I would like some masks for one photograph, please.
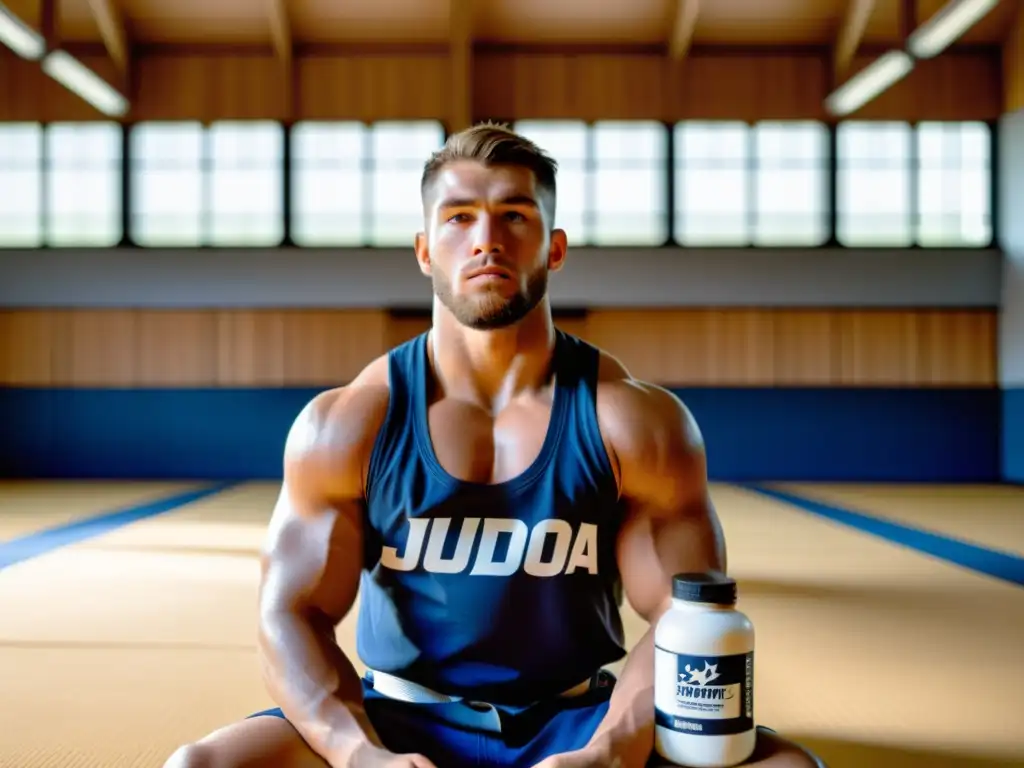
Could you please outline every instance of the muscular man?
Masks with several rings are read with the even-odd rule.
[[[556,163],[530,142],[503,127],[483,125],[453,136],[426,164],[422,181],[425,228],[414,243],[418,266],[432,281],[435,297],[431,330],[372,362],[352,383],[317,396],[298,416],[286,441],[283,488],[272,518],[262,566],[259,643],[267,687],[280,708],[248,717],[175,752],[166,768],[311,768],[512,766],[641,768],[651,759],[653,743],[653,628],[632,648],[617,682],[601,668],[626,656],[617,600],[619,586],[633,608],[652,625],[669,605],[673,573],[725,569],[725,548],[709,494],[701,433],[684,405],[664,389],[633,379],[615,358],[554,328],[547,290],[549,274],[562,268],[567,255],[566,235],[554,227]],[[751,766],[815,766],[806,752],[762,728]],[[358,654],[370,670],[362,680],[334,640],[334,631],[359,594]]]

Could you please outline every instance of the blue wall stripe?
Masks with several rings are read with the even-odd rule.
[[[1000,455],[1002,394],[998,389],[820,388],[694,388],[674,389],[696,416],[707,443],[711,478],[720,481],[835,481],[998,482],[1001,476]],[[283,446],[291,422],[318,389],[298,388],[141,389],[0,389],[0,476],[41,478],[179,479],[220,480],[281,479]]]
[[[1008,553],[987,548],[925,530],[849,509],[840,507],[781,490],[753,484],[744,484],[740,486],[832,521],[842,524],[955,565],[1019,586],[1024,586],[1024,558]]]
[[[224,483],[188,491],[119,510],[93,516],[67,524],[32,533],[0,544],[0,570],[15,564],[50,552],[58,548],[90,539],[131,523],[162,514],[219,493],[232,485]]]
[[[1024,484],[1024,388],[1006,388],[1003,393],[1002,451],[1003,479],[1008,482]]]

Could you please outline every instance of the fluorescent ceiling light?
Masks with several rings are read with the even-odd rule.
[[[920,26],[908,37],[907,48],[914,57],[921,59],[932,58],[940,53],[972,27],[999,4],[1000,0],[950,0],[937,13]]]
[[[4,5],[0,3],[0,41],[20,57],[29,60],[38,60],[45,54],[45,42],[42,36],[25,24]]]
[[[58,50],[50,53],[43,59],[41,66],[44,72],[49,76],[108,116],[120,117],[126,114],[129,106],[127,99],[112,86],[79,61],[66,52]]]
[[[907,75],[914,68],[914,62],[911,56],[902,51],[892,51],[885,54],[856,74],[831,94],[825,101],[825,107],[832,115],[843,116],[856,111]]]

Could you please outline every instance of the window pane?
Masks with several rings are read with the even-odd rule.
[[[818,246],[829,240],[829,219],[827,208],[829,163],[828,130],[823,124],[810,122],[764,122],[755,126],[756,184],[756,214],[753,240],[757,246]]]
[[[192,246],[201,245],[205,215],[205,196],[203,180],[204,128],[198,123],[175,122],[171,123],[142,123],[133,128],[130,135],[131,149],[131,187],[132,207],[131,224],[133,240],[142,246]]]
[[[0,123],[0,247],[40,247],[43,243],[42,218],[42,159],[43,133],[41,125],[36,123]]]
[[[46,201],[47,210],[46,241],[53,246],[89,246],[96,247],[116,245],[122,238],[122,202],[121,198],[122,136],[120,124],[110,122],[90,123],[55,123],[46,128],[47,176]]]
[[[558,162],[557,193],[555,227],[565,230],[570,248],[589,244],[592,238],[587,226],[587,211],[593,207],[588,199],[588,126],[582,121],[553,121],[529,120],[515,123],[514,128],[516,132],[531,140]]]
[[[210,193],[208,243],[219,246],[274,245],[281,243],[284,233],[283,210],[283,129],[280,124],[268,121],[220,122],[209,127]]]
[[[921,123],[916,134],[919,167],[917,173],[919,207],[916,219],[916,238],[919,245],[937,247],[987,246],[992,240],[991,144],[988,126],[982,123]]]
[[[303,122],[295,125],[292,132],[292,166],[293,170],[292,213],[293,238],[299,246],[356,246],[366,244],[366,186],[364,169],[368,131],[363,124],[356,122]]]
[[[749,178],[750,154],[749,127],[743,123],[694,121],[677,124],[674,131],[676,158],[675,170],[676,210],[674,214],[674,238],[682,245],[744,245],[749,243]]]
[[[862,122],[839,123],[837,131],[837,239],[846,246],[907,246],[912,243],[911,188],[911,151],[912,129],[907,123]]]
[[[667,238],[666,171],[668,135],[663,125],[655,122],[620,122],[606,121],[593,125],[594,171],[594,209],[592,239],[594,244],[606,246],[645,245],[661,245]]]
[[[422,230],[424,222],[420,186],[423,168],[431,153],[442,147],[445,139],[443,125],[434,121],[413,122],[383,122],[372,125],[369,158],[371,162],[370,181],[372,188],[370,203],[372,207],[372,224],[368,239],[372,246],[413,247],[416,233]]]

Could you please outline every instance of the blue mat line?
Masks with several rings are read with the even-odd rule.
[[[791,505],[810,513],[847,526],[966,569],[1019,586],[1024,586],[1024,558],[1009,553],[991,549],[929,531],[883,519],[875,516],[829,504],[795,494],[757,484],[740,483],[740,487]]]
[[[237,483],[232,482],[211,485],[95,516],[36,532],[5,542],[0,542],[0,570],[10,566],[47,553],[59,548],[84,541],[137,521],[163,514],[224,491]]]

